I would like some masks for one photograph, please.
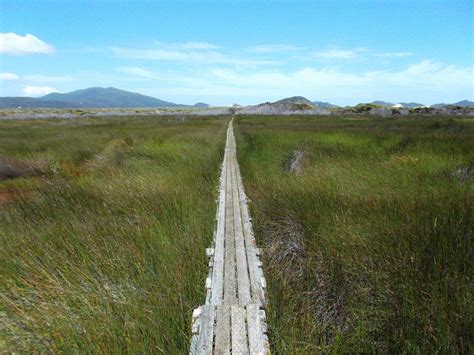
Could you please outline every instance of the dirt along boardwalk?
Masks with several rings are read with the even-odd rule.
[[[228,125],[225,154],[222,166],[216,224],[213,247],[206,250],[209,260],[209,275],[206,281],[207,294],[205,304],[194,310],[193,315],[191,354],[265,354],[269,353],[264,307],[265,303],[265,281],[259,256],[260,252],[256,246],[239,168],[236,157],[236,146],[233,131],[233,119]]]

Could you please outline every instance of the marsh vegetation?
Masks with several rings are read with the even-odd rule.
[[[101,352],[132,353],[156,352],[173,353],[188,351],[192,309],[204,299],[204,279],[207,272],[205,249],[210,244],[214,226],[215,196],[225,139],[226,119],[212,118],[197,118],[183,122],[172,117],[132,117],[126,117],[8,121],[0,121],[0,153],[6,173],[0,178],[0,346],[3,351]]]
[[[237,116],[234,122],[239,161],[258,243],[263,247],[264,270],[268,284],[268,307],[269,337],[274,352],[469,352],[472,348],[473,297],[474,181],[474,120],[462,117],[370,118],[299,116]],[[219,170],[223,155],[228,117],[191,117],[185,120],[173,117],[122,116],[116,117],[0,121],[0,348],[7,351],[100,352],[186,352],[189,347],[191,311],[205,299],[204,279],[207,273],[206,247],[210,246],[214,225]]]
[[[253,217],[257,240],[264,248],[264,267],[268,284],[269,309],[267,314],[273,351],[280,353],[309,352],[447,353],[472,351],[472,293],[474,222],[474,123],[472,119],[442,117],[395,119],[368,118],[274,117],[244,116],[235,122],[239,162]]]

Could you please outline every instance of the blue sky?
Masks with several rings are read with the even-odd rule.
[[[93,86],[111,86],[142,93],[178,103],[191,103],[202,101],[217,105],[258,103],[295,95],[338,104],[352,104],[380,99],[394,102],[415,101],[427,104],[474,99],[474,22],[473,1],[376,1],[184,1],[58,1],[0,0],[0,96],[37,96],[54,91],[65,92]]]

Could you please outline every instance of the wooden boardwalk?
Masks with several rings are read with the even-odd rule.
[[[206,281],[207,294],[205,304],[194,310],[193,315],[191,354],[269,354],[269,347],[266,332],[265,311],[265,281],[259,256],[260,252],[256,246],[239,168],[236,157],[236,149],[232,121],[228,128],[224,160],[222,166],[219,197],[213,247],[206,250],[209,259],[209,275]]]

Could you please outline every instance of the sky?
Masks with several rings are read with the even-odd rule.
[[[168,101],[186,104],[204,102],[215,105],[254,104],[299,95],[314,100],[346,105],[381,100],[392,102],[419,102],[427,105],[443,102],[450,103],[465,99],[474,100],[474,1],[359,0],[355,1],[276,1],[264,0],[242,1],[117,1],[108,0],[82,1],[0,0],[0,96],[39,96],[52,92],[66,92],[89,87],[115,87],[156,97]]]

